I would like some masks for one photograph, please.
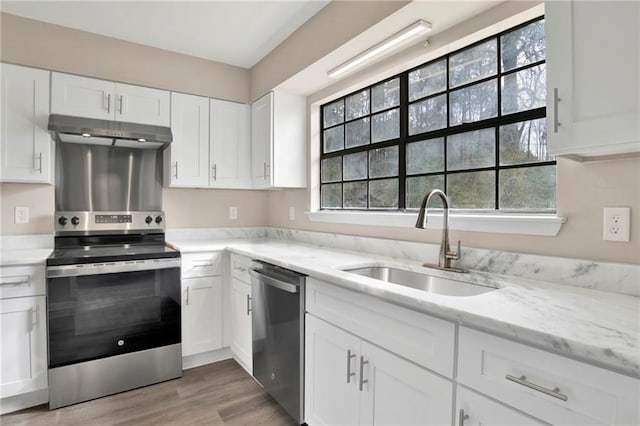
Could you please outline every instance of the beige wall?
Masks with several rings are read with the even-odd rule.
[[[0,185],[0,235],[29,234],[53,234],[54,189],[53,185],[4,183]],[[25,207],[29,207],[30,220],[28,224],[14,224],[14,210],[16,206]]]
[[[390,1],[332,1],[260,61],[251,68],[251,99],[255,100],[306,67],[342,45],[371,26],[377,23],[410,2],[403,0],[394,0]]]
[[[241,102],[249,102],[249,71],[246,69],[103,36],[7,14],[0,12],[0,57],[1,61],[129,83]]]

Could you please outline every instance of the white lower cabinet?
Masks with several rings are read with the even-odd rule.
[[[0,300],[0,325],[1,329],[0,340],[0,398],[5,398],[47,388],[47,360],[46,337],[46,314],[45,295],[30,297],[20,297]]]
[[[250,373],[252,373],[252,334],[251,301],[251,285],[239,280],[236,278],[232,278],[231,295],[232,310],[231,315],[231,322],[232,334],[231,349],[236,358],[243,367]]]
[[[455,425],[464,426],[530,426],[543,425],[544,423],[531,417],[525,415],[511,408],[505,406],[486,397],[459,386],[457,387]]]
[[[187,278],[182,280],[182,348],[183,356],[193,355],[222,348],[222,276],[209,277]]]
[[[305,354],[305,421],[310,425],[383,425],[452,424],[453,383],[394,354],[357,337],[307,313],[306,319]]]

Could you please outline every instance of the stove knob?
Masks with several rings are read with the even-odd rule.
[[[78,217],[74,216],[71,220],[72,225],[78,225],[80,223],[80,219]]]
[[[145,219],[145,223],[150,224],[153,220],[154,219],[150,216],[147,216]]]
[[[63,216],[58,219],[58,223],[63,226],[67,224],[68,220],[66,217]]]
[[[163,218],[161,216],[157,216],[155,219],[155,221],[158,225],[159,224],[162,222]]]

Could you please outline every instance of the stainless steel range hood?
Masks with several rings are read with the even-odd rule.
[[[145,149],[165,149],[172,141],[172,133],[169,127],[97,119],[54,114],[49,115],[48,130],[53,134],[55,139],[64,142],[97,145],[108,145],[122,147]]]

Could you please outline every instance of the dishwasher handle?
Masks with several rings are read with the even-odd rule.
[[[252,277],[257,279],[267,285],[269,285],[284,291],[294,294],[299,292],[299,285],[282,281],[280,280],[264,274],[254,269],[250,269],[249,272]]]

